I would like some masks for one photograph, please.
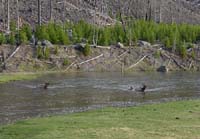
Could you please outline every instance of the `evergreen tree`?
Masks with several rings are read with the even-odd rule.
[[[56,32],[58,39],[58,43],[62,45],[65,45],[70,44],[70,40],[69,40],[68,36],[61,27],[62,26],[57,26],[56,28],[57,32]]]
[[[16,44],[16,40],[15,35],[16,34],[12,33],[8,36],[8,43],[12,45],[15,45]]]
[[[83,54],[86,56],[89,56],[91,52],[91,49],[88,43],[87,43],[84,48],[83,50]]]
[[[47,47],[45,47],[43,52],[44,54],[43,55],[45,59],[49,59],[50,55],[50,49]]]
[[[32,34],[31,28],[30,25],[26,24],[25,24],[22,29],[25,33],[26,34],[27,40],[31,40]]]
[[[24,30],[20,30],[19,33],[19,42],[20,44],[24,44],[28,43],[28,39],[25,31]]]
[[[37,58],[40,59],[44,57],[43,55],[43,51],[41,46],[38,46],[37,49],[36,53],[37,51],[36,55],[37,53]]]
[[[10,26],[10,30],[12,33],[16,33],[17,29],[16,22],[12,21],[11,20]]]
[[[6,41],[6,39],[3,33],[0,33],[0,45],[4,44]]]
[[[48,27],[48,31],[47,31],[49,35],[49,41],[54,44],[58,44],[59,40],[58,41],[58,37],[55,30],[55,25],[53,23],[49,23]]]
[[[35,34],[39,41],[40,39],[41,41],[44,40],[49,40],[49,35],[47,31],[47,27],[44,25],[40,26],[37,26],[36,29],[36,33]]]
[[[166,48],[169,49],[173,48],[172,47],[172,45],[169,38],[167,37],[164,43]]]

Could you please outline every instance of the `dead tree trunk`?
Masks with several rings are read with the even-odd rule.
[[[132,31],[131,26],[132,28],[132,22],[130,18],[131,16],[131,6],[133,1],[131,0],[128,2],[129,7],[128,5],[128,32],[129,46],[129,50],[131,45],[132,47]]]
[[[38,0],[38,25],[42,26],[41,25],[41,0]]]
[[[120,20],[122,24],[123,29],[126,35],[126,28],[125,25],[126,27],[125,23],[123,19],[122,8],[121,9],[122,5],[120,1],[120,0],[118,0],[118,7],[119,11],[117,12],[119,12]]]
[[[17,10],[17,46],[18,46],[20,42],[19,41],[19,30],[20,26],[19,15],[19,0],[16,0]]]
[[[175,53],[176,47],[177,43],[176,45],[177,41],[177,35],[178,31],[177,24],[176,25],[175,36],[172,49],[172,52]]]
[[[66,6],[66,0],[64,0],[63,3],[63,10],[62,17],[63,25],[64,27],[65,18]]]
[[[96,29],[96,27],[94,27],[93,36],[93,45],[97,46],[98,38],[98,33]],[[96,0],[94,0],[94,11],[95,9],[94,14],[94,19],[93,24],[95,25],[97,21],[96,19],[97,13],[96,14],[97,10],[97,4]]]
[[[174,23],[174,17],[173,6],[172,8],[173,4],[172,2],[168,3],[170,4],[170,8],[171,16],[171,24]]]
[[[7,31],[9,34],[10,30],[10,0],[7,0]]]
[[[19,31],[19,25],[20,27],[19,18],[19,0],[16,0],[17,10],[17,31]]]
[[[146,16],[146,20],[150,21],[151,19],[151,15],[152,17],[151,13],[152,15],[152,8],[150,0],[148,0],[147,11]]]
[[[5,15],[4,11],[5,13],[4,9],[5,11],[4,6],[4,0],[1,0],[1,14],[3,26],[3,30],[4,29],[5,23],[5,16],[3,15]]]
[[[162,21],[162,0],[156,0],[158,1],[154,1],[154,5],[156,10],[155,15],[155,20],[156,22],[161,23]]]
[[[53,21],[53,17],[52,12],[53,14],[53,9],[52,0],[49,1],[49,7],[50,5],[49,9],[50,7],[49,11],[50,9],[50,21]]]

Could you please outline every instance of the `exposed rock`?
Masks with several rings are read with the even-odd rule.
[[[124,45],[122,43],[118,42],[116,46],[118,48],[124,48]]]
[[[151,47],[151,44],[149,42],[143,41],[139,40],[141,41],[138,41],[138,46],[143,47]]]
[[[156,70],[159,72],[168,72],[170,70],[165,66],[161,66]]]
[[[43,40],[41,43],[42,46],[49,47],[53,48],[54,47],[51,42],[47,40]]]
[[[84,48],[86,44],[80,43],[81,44],[77,44],[73,46],[75,50],[82,51],[83,51]]]

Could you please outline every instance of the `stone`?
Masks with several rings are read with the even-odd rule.
[[[143,47],[151,47],[151,43],[144,41],[138,41],[138,46]]]
[[[47,40],[43,40],[41,43],[42,46],[49,47],[53,47],[52,43],[51,42]]]
[[[118,48],[124,48],[124,45],[122,43],[118,42],[116,46]]]
[[[81,43],[76,45],[75,44],[74,49],[79,51],[83,51],[86,44]]]
[[[165,66],[161,66],[156,70],[159,72],[168,72],[170,70]]]

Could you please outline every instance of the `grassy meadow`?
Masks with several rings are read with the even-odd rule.
[[[19,121],[13,124],[8,125],[0,126],[0,139],[146,139],[144,138],[153,139],[200,139],[200,100],[189,100],[190,101],[167,102],[169,103],[156,104],[124,108],[115,108],[111,107],[79,113],[77,113],[59,116],[54,116],[43,118],[35,118],[27,120]]]
[[[39,74],[33,73],[9,73],[7,74],[0,74],[0,83],[5,83],[13,81],[24,80],[30,80],[35,79],[39,77]]]

